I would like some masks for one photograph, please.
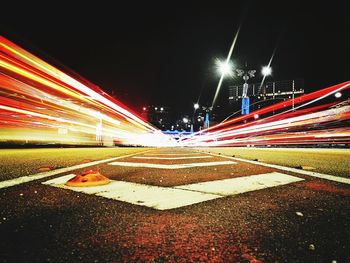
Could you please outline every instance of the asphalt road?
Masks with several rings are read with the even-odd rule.
[[[22,163],[37,172],[37,167],[43,165],[38,154],[38,166],[33,159],[29,162],[12,160],[11,165],[20,171],[10,177],[1,174],[0,189],[0,258],[2,262],[256,262],[350,262],[350,193],[349,180],[340,174],[322,175],[298,169],[278,168],[257,162],[248,162],[239,159],[199,152],[192,149],[124,149],[127,156],[122,159],[117,149],[100,156],[98,150],[80,168],[76,153],[60,164],[59,150],[53,162],[60,167],[40,172],[40,176],[23,173]],[[111,183],[104,186],[79,188],[64,186],[66,180],[88,169],[99,172],[111,179]],[[1,168],[1,173],[7,169]],[[27,181],[22,178],[32,179]]]

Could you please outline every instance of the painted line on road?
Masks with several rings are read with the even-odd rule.
[[[166,153],[159,153],[155,154],[146,154],[143,156],[179,156],[177,155],[182,156],[188,156],[202,154],[200,153],[170,153],[172,154]]]
[[[198,163],[178,164],[168,164],[170,165],[162,164],[143,163],[125,162],[114,162],[108,164],[110,165],[120,166],[137,167],[147,168],[168,169],[180,169],[196,167],[205,167],[210,166],[225,165],[236,164],[236,162],[228,161],[221,161],[217,162],[210,162]]]
[[[204,193],[208,193],[225,196],[234,195],[247,192],[268,188],[288,184],[305,180],[304,179],[276,172],[261,174],[236,178],[219,180],[192,184],[179,186],[173,188],[195,191]]]
[[[213,158],[213,156],[195,156],[179,157],[152,157],[140,156],[136,156],[131,158],[140,159],[149,159],[166,160],[177,160],[188,159],[192,159],[209,158]]]
[[[63,184],[76,175],[71,174],[62,177],[53,179],[42,184],[44,184],[87,194],[100,196],[106,198],[152,208],[159,210],[164,210],[177,208],[219,198],[223,197],[222,196],[178,189],[140,184],[128,182],[111,180],[111,182],[107,185],[92,187],[69,187]]]
[[[58,169],[46,172],[39,173],[31,175],[25,176],[20,177],[0,182],[0,189],[9,187],[25,183],[32,181],[37,180],[48,177],[58,174],[71,171],[77,169],[79,169],[99,164],[109,162],[120,159],[133,156],[142,153],[147,152],[152,150],[148,150],[146,151],[140,152],[126,155],[122,156],[105,159],[91,162],[72,166]]]
[[[296,182],[303,181],[304,179],[280,173],[275,172],[271,173],[228,179],[171,187],[166,187],[156,186],[120,181],[111,180],[109,184],[100,186],[84,187],[70,187],[65,185],[65,182],[74,177],[74,174],[67,175],[44,182],[42,184],[98,196],[119,201],[125,202],[136,205],[144,206],[159,210],[167,210],[195,204],[207,201],[257,190],[284,185]]]
[[[258,162],[235,157],[230,157],[228,156],[211,153],[206,153],[215,156],[217,156],[232,160],[245,162],[258,165],[277,169],[292,172],[309,176],[323,179],[327,180],[346,184],[350,184],[350,178],[347,178],[335,176],[327,174],[325,174],[309,171],[300,170],[295,168],[288,167],[279,165],[270,164]]]

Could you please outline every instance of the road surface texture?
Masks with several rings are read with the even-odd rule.
[[[0,188],[0,241],[2,262],[255,262],[350,262],[350,180],[344,173],[332,174],[272,165],[190,149],[166,149],[110,149],[80,149],[80,157],[74,151],[79,149],[67,149],[64,158],[57,150],[57,155],[38,155],[26,161],[27,156],[23,155],[16,165],[16,154],[8,158],[9,164],[18,174],[5,175],[7,164],[2,162]],[[87,170],[97,171],[112,180],[109,184],[89,187],[73,187],[64,185],[66,181]],[[55,168],[38,171],[47,162]]]

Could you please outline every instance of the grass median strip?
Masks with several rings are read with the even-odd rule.
[[[219,156],[224,158],[233,160],[238,161],[240,161],[257,165],[273,168],[280,170],[286,171],[309,176],[327,180],[346,184],[350,184],[350,178],[347,178],[341,177],[325,174],[309,171],[297,169],[295,168],[287,167],[279,165],[263,163],[244,159],[235,157],[231,157],[212,153],[207,153],[215,156]]]
[[[96,165],[103,163],[109,162],[139,154],[141,153],[139,152],[137,153],[136,153],[105,159],[76,165],[69,167],[62,168],[46,172],[39,173],[35,174],[12,179],[3,181],[0,182],[0,189],[9,187],[25,183],[32,181],[41,179],[58,174],[71,171],[74,170],[83,168]]]

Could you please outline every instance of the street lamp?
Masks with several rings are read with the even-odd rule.
[[[222,61],[218,59],[217,58],[215,63],[217,68],[218,73],[223,76],[228,75],[233,76],[233,66],[232,62],[228,61]]]
[[[334,96],[337,98],[340,98],[342,95],[342,93],[338,92],[336,92]]]
[[[249,86],[247,82],[250,78],[252,78],[255,76],[256,70],[238,69],[236,69],[237,73],[238,76],[242,77],[245,82],[243,85],[242,99],[241,112],[243,114],[249,114],[249,105],[250,101],[248,95],[248,88]]]
[[[183,121],[186,125],[187,124],[189,120],[185,117],[184,116]]]
[[[199,108],[199,104],[197,103],[194,104],[194,109],[197,110]]]
[[[269,66],[263,66],[261,72],[261,73],[264,77],[268,76],[272,74],[272,68]]]

